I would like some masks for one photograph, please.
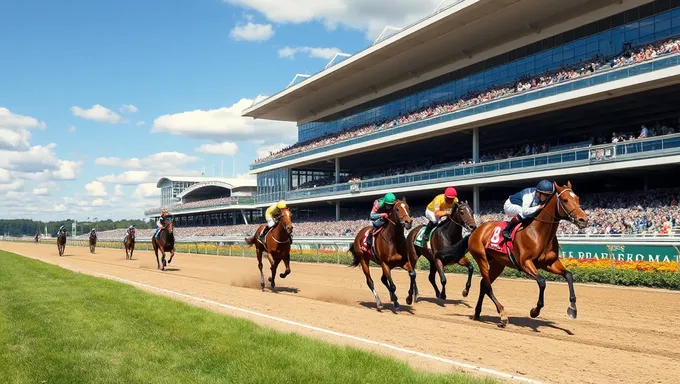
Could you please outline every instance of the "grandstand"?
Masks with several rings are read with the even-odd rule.
[[[279,199],[285,199],[294,210],[297,235],[350,235],[366,223],[372,199],[390,191],[407,197],[415,216],[422,216],[424,204],[450,184],[456,186],[462,198],[470,201],[480,221],[501,217],[502,201],[510,194],[545,177],[565,184],[569,179],[591,216],[591,224],[582,234],[670,233],[680,220],[678,180],[669,176],[680,171],[680,24],[680,0],[578,0],[568,1],[546,0],[459,0],[393,35],[381,38],[369,47],[336,63],[334,58],[326,68],[269,97],[259,97],[242,115],[253,118],[297,122],[299,142],[253,162],[250,169],[257,178],[251,203],[226,206],[250,212],[253,220],[237,219],[237,226],[214,229],[203,220],[178,224],[193,234],[239,235],[252,232],[254,223],[262,222],[261,210]],[[220,202],[202,201],[201,213],[228,212]],[[577,230],[565,224],[559,229],[563,235]],[[216,223],[234,224],[228,219]]]

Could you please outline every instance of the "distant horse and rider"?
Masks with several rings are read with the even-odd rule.
[[[436,298],[446,300],[446,285],[447,281],[444,270],[445,265],[458,264],[467,268],[468,275],[465,287],[462,293],[462,297],[468,297],[474,269],[470,261],[466,258],[464,253],[456,258],[448,258],[444,260],[433,257],[437,252],[445,247],[449,247],[457,243],[463,238],[462,234],[463,228],[470,232],[475,230],[477,226],[472,210],[466,201],[458,202],[457,193],[453,187],[448,187],[443,195],[438,195],[426,210],[426,215],[430,220],[427,226],[421,225],[416,227],[408,233],[407,240],[411,265],[415,267],[420,256],[424,256],[429,262],[429,280],[434,289]],[[439,274],[442,287],[440,292],[435,281],[435,273]],[[430,245],[429,249],[427,245],[428,238]]]
[[[172,219],[172,217],[167,210],[163,209],[161,212],[160,218],[157,222],[157,229],[152,239],[152,245],[156,257],[158,269],[165,270],[168,264],[170,264],[175,254],[175,246],[174,229]],[[170,252],[170,258],[166,261],[166,252]],[[158,253],[160,251],[162,256],[160,260]]]
[[[57,242],[56,240],[59,255],[61,258],[64,254],[67,234],[64,225],[61,225],[57,233]]]
[[[38,243],[40,238],[40,233],[38,230],[35,235],[34,241],[36,242],[34,243]]]
[[[263,271],[262,254],[267,253],[270,265],[271,275],[268,279],[272,291],[276,291],[275,281],[277,268],[282,260],[285,266],[285,272],[280,274],[280,278],[284,279],[291,273],[290,264],[290,252],[292,241],[293,226],[292,221],[292,213],[283,200],[274,204],[267,209],[265,213],[265,217],[267,224],[260,225],[257,229],[254,235],[245,239],[246,244],[250,246],[255,245],[258,264],[258,268],[260,272],[262,290],[264,291],[265,287],[265,283]]]
[[[136,229],[131,225],[126,231],[123,241],[124,246],[126,254],[126,260],[132,260],[135,246],[136,238]]]
[[[95,249],[97,242],[97,234],[95,229],[93,228],[90,233],[89,236],[89,244],[90,252],[94,254],[95,253]]]
[[[570,181],[564,187],[543,179],[536,188],[528,188],[507,199],[504,208],[506,213],[512,216],[511,222],[493,221],[484,223],[457,244],[439,251],[434,257],[451,258],[459,257],[468,249],[478,265],[481,276],[479,297],[475,308],[474,319],[479,321],[485,294],[493,301],[500,316],[501,326],[506,326],[509,320],[504,308],[494,294],[492,285],[506,267],[517,269],[535,279],[539,287],[539,294],[537,304],[530,312],[532,319],[538,316],[544,304],[545,279],[538,274],[539,269],[561,276],[567,280],[570,294],[570,304],[566,312],[570,318],[577,318],[576,298],[573,282],[573,275],[564,267],[559,258],[559,246],[556,234],[560,221],[565,220],[572,222],[580,229],[587,227],[588,215],[581,209],[579,198],[573,191]]]
[[[377,309],[382,311],[383,305],[375,289],[369,266],[372,261],[382,268],[381,282],[388,288],[395,313],[400,307],[396,293],[396,286],[392,278],[391,270],[398,267],[407,271],[410,278],[410,286],[406,301],[409,305],[417,299],[416,272],[409,258],[408,245],[404,236],[404,230],[411,229],[413,221],[410,215],[410,209],[405,199],[396,199],[395,194],[389,193],[382,198],[374,201],[370,217],[373,221],[373,226],[365,227],[358,232],[349,250],[353,257],[352,267],[361,266],[366,279],[366,283],[375,298]]]

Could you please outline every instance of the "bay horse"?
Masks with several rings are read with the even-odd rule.
[[[97,237],[96,233],[90,232],[89,239],[89,244],[90,252],[94,254],[97,241]]]
[[[383,307],[382,303],[375,289],[373,279],[371,278],[369,265],[371,260],[381,267],[382,271],[381,281],[387,288],[390,294],[390,298],[393,303],[393,313],[400,308],[396,294],[396,288],[391,275],[391,270],[397,267],[403,268],[408,272],[410,279],[410,286],[406,300],[409,305],[417,299],[416,272],[408,256],[408,246],[404,233],[404,229],[410,229],[413,221],[410,215],[410,209],[405,200],[397,199],[392,209],[388,212],[387,225],[376,232],[372,250],[365,251],[362,245],[369,234],[371,226],[364,227],[357,234],[349,250],[353,257],[352,268],[361,265],[366,279],[366,283],[374,296],[378,310],[381,311]]]
[[[480,285],[480,292],[473,319],[479,320],[485,293],[493,301],[500,316],[501,321],[500,326],[504,327],[509,321],[504,308],[493,293],[492,283],[498,278],[506,267],[517,269],[535,279],[539,287],[538,305],[530,311],[531,318],[537,318],[544,304],[545,279],[538,275],[537,269],[541,269],[564,277],[568,284],[570,295],[570,305],[567,310],[568,316],[574,320],[577,316],[576,300],[572,273],[566,269],[559,259],[559,246],[556,233],[561,220],[568,220],[581,229],[587,227],[588,217],[580,206],[580,199],[572,190],[571,182],[564,186],[559,186],[553,182],[554,192],[543,204],[535,217],[526,225],[526,221],[516,227],[513,240],[508,243],[510,254],[490,248],[491,244],[505,244],[501,232],[507,222],[492,221],[483,224],[461,241],[467,243],[470,252],[477,262],[482,278]],[[451,252],[460,252],[455,246],[441,252],[442,255]]]
[[[175,253],[175,249],[174,245],[175,241],[174,234],[174,228],[172,220],[170,217],[165,217],[165,228],[161,230],[157,239],[156,236],[152,236],[152,244],[155,254],[157,262],[157,268],[165,271],[167,264],[171,263]],[[160,249],[161,254],[162,268],[157,254]],[[170,252],[170,257],[166,264],[166,252]]]
[[[57,237],[57,242],[56,240],[59,255],[60,257],[64,255],[66,242],[66,231],[60,231],[60,232]]]
[[[39,241],[40,233],[39,230],[36,234],[34,239],[35,243],[38,243]]]
[[[452,208],[449,218],[442,224],[438,226],[433,230],[429,241],[431,250],[426,247],[420,247],[414,244],[420,230],[426,225],[419,225],[409,232],[407,238],[409,257],[412,266],[415,268],[418,260],[420,256],[424,256],[429,262],[430,267],[429,274],[429,280],[434,289],[436,298],[446,300],[446,286],[447,280],[445,275],[444,268],[447,265],[456,263],[467,268],[468,275],[464,290],[462,292],[462,297],[467,297],[471,286],[472,277],[474,269],[471,263],[463,253],[459,259],[451,258],[444,260],[440,258],[435,259],[434,254],[443,248],[451,246],[459,242],[462,238],[462,231],[464,228],[472,233],[477,227],[472,210],[466,200],[462,201]],[[435,281],[435,273],[439,273],[442,288],[440,292]]]
[[[271,271],[271,275],[268,279],[272,291],[276,292],[275,283],[276,271],[280,262],[283,261],[285,266],[285,272],[280,274],[280,278],[284,279],[291,273],[290,264],[290,252],[293,228],[292,221],[292,213],[288,208],[280,209],[280,217],[279,221],[265,236],[264,244],[259,241],[259,237],[267,224],[260,225],[253,236],[245,239],[245,242],[250,246],[255,245],[259,271],[261,276],[261,287],[263,292],[265,288],[265,284],[263,271],[262,254],[267,253]]]
[[[132,260],[136,239],[136,231],[137,230],[133,229],[129,231],[129,232],[125,237],[123,241],[126,254],[126,260]]]

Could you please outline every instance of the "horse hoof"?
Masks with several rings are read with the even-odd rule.
[[[568,316],[572,319],[576,319],[577,317],[577,310],[569,307],[567,311]]]
[[[400,309],[400,305],[399,303],[395,301],[393,307],[393,309],[395,313]]]
[[[446,300],[446,296],[447,297],[445,292],[441,292],[440,297],[438,297],[442,300]]]
[[[470,292],[466,289],[465,288],[462,292],[462,296],[465,297],[467,297],[469,293]]]
[[[411,305],[413,302],[413,300],[411,296],[408,296],[406,299],[406,301],[407,305]]]
[[[283,273],[282,273],[278,276],[281,276],[279,277],[283,279],[286,278],[287,275]]]
[[[502,316],[501,319],[501,323],[500,321],[499,327],[504,328],[506,327],[509,322],[509,318],[508,320],[507,316]]]
[[[383,307],[382,303],[378,302],[379,303],[376,303],[377,310],[380,312],[382,312],[383,308]]]
[[[268,277],[268,282],[272,282],[272,278],[270,277]]]
[[[535,318],[539,316],[540,312],[540,309],[536,308],[532,308],[530,311],[530,316],[531,318]]]

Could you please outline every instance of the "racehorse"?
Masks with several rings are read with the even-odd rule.
[[[568,316],[573,319],[577,318],[576,297],[573,284],[573,274],[564,267],[559,258],[559,246],[556,235],[560,220],[569,220],[581,229],[587,226],[589,216],[581,209],[579,198],[572,190],[570,181],[566,186],[559,186],[553,182],[555,192],[544,202],[535,218],[528,223],[516,226],[511,241],[505,241],[501,234],[508,222],[491,221],[483,224],[458,243],[467,243],[467,247],[462,247],[458,244],[440,252],[442,257],[449,257],[461,252],[463,248],[467,248],[478,264],[482,278],[480,285],[480,292],[474,315],[474,320],[479,320],[485,293],[494,303],[501,319],[500,327],[508,324],[508,318],[503,307],[493,293],[492,284],[507,266],[525,273],[537,281],[539,288],[539,295],[536,307],[530,310],[530,317],[536,318],[544,305],[544,292],[546,285],[544,278],[538,275],[537,268],[564,277],[568,284],[570,295],[570,305],[567,310]]]
[[[38,243],[39,242],[40,232],[37,232],[35,236],[35,243]]]
[[[93,253],[95,252],[95,249],[97,241],[97,237],[96,233],[90,232],[89,239],[89,244],[90,252]]]
[[[280,220],[265,236],[264,244],[259,241],[259,237],[266,225],[260,225],[253,236],[245,239],[245,242],[250,246],[255,245],[259,271],[261,276],[261,287],[263,292],[265,285],[263,270],[262,254],[267,253],[271,269],[271,277],[268,278],[272,291],[276,292],[275,283],[276,271],[280,262],[283,261],[285,266],[285,272],[280,274],[280,278],[284,279],[291,273],[290,264],[290,249],[293,229],[292,220],[292,213],[288,208],[280,209]]]
[[[124,245],[126,253],[126,260],[132,260],[133,252],[134,252],[136,237],[135,239],[136,234],[136,230],[135,229],[131,229],[124,239]]]
[[[462,292],[463,297],[467,297],[471,286],[471,282],[474,269],[471,263],[464,254],[458,259],[449,258],[445,260],[439,258],[435,259],[434,255],[439,250],[457,243],[462,239],[462,232],[463,228],[469,231],[474,231],[477,226],[472,210],[467,202],[461,202],[452,209],[449,220],[434,229],[430,237],[430,246],[432,250],[415,245],[415,241],[420,231],[426,225],[419,225],[409,232],[407,238],[409,257],[412,266],[415,268],[419,257],[424,256],[430,263],[429,280],[433,287],[437,298],[444,300],[446,299],[446,293],[445,288],[447,281],[444,271],[444,267],[449,264],[456,263],[467,268],[468,276],[464,290]],[[442,288],[440,292],[435,281],[435,273],[439,272]]]
[[[165,271],[167,264],[171,263],[175,253],[175,249],[174,245],[175,241],[174,234],[174,229],[171,217],[165,217],[165,228],[161,230],[157,239],[155,235],[152,238],[152,244],[157,261],[157,268]],[[162,268],[158,255],[159,249],[162,255],[161,259],[162,263]],[[170,257],[166,264],[166,252],[170,252]]]
[[[362,228],[358,233],[349,249],[353,257],[352,268],[361,264],[363,272],[366,277],[366,283],[375,297],[377,309],[382,311],[383,305],[375,289],[374,283],[370,274],[369,264],[371,260],[382,268],[382,275],[381,280],[388,290],[393,304],[393,313],[397,311],[400,307],[396,294],[396,288],[391,275],[391,270],[399,266],[408,272],[410,279],[410,287],[406,301],[409,305],[417,299],[416,272],[408,256],[408,246],[404,234],[404,229],[410,229],[413,221],[410,215],[410,209],[405,200],[398,199],[388,214],[387,225],[375,232],[372,249],[366,249],[363,245],[369,235],[370,226]]]
[[[58,234],[57,239],[57,246],[60,258],[62,256],[63,256],[65,250],[66,240],[66,231],[62,231]]]

